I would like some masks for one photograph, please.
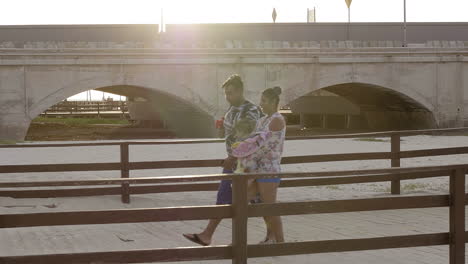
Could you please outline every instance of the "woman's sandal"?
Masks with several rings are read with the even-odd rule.
[[[266,237],[266,238],[258,243],[259,244],[275,244],[276,242],[276,240],[272,239],[270,239]]]

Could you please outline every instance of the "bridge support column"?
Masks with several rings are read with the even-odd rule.
[[[300,113],[299,116],[299,121],[301,130],[302,129],[306,127],[305,122],[305,115],[304,113]]]
[[[321,127],[325,129],[328,128],[328,115],[324,114],[322,116],[322,122]]]
[[[30,125],[31,120],[23,114],[5,114],[0,117],[0,140],[13,140],[15,141],[20,140],[24,140]]]
[[[25,70],[23,66],[1,66],[0,69],[0,140],[24,140],[31,121],[27,114],[28,110],[28,93],[25,84]]]
[[[351,121],[351,115],[347,114],[346,116],[345,114],[345,123],[344,125],[345,129],[350,129]]]

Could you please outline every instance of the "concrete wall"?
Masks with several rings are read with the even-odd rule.
[[[36,25],[14,26],[0,26],[0,48],[158,48],[293,48],[316,47],[327,48],[376,47],[401,47],[403,43],[403,23],[333,23],[243,23],[239,24],[166,24],[166,32],[159,34],[158,24],[124,25]],[[438,22],[416,23],[407,23],[407,42],[411,45],[424,45],[428,47],[453,47],[468,46],[468,23],[442,23]]]
[[[61,43],[71,45],[83,45],[83,43],[91,42],[97,45],[103,45],[110,42],[123,44],[138,43],[149,46],[157,38],[159,30],[158,25],[132,25],[127,25],[23,25],[0,26],[0,42],[8,42],[16,48],[26,48],[29,43],[41,43],[45,46],[48,43]]]
[[[202,41],[247,40],[254,41],[261,40],[284,41],[282,40],[299,41],[357,40],[362,41],[403,41],[403,23],[396,22],[392,23],[354,23],[243,23],[237,24],[233,23],[227,24],[167,24],[165,34],[158,34],[160,27],[156,24],[128,24],[106,25],[6,25],[0,26],[0,41],[11,41],[17,43],[23,43],[33,41],[84,42],[88,41],[111,42],[136,42],[149,43],[156,39]],[[407,41],[415,43],[421,43],[431,40],[463,40],[468,41],[468,23],[464,22],[407,22]],[[350,33],[347,39],[348,25]]]
[[[349,24],[345,23],[264,23],[252,24],[248,23],[242,24],[210,24],[166,25],[166,31],[161,37],[162,39],[183,41],[188,40],[195,42],[200,41],[222,41],[226,40],[255,41],[263,40],[280,41],[327,41],[331,40],[384,41],[403,41],[403,23],[353,23]],[[407,39],[409,43],[424,43],[430,40],[468,40],[468,23],[445,23],[435,22],[415,23],[411,22],[407,24]],[[349,28],[349,39],[348,36],[348,26]]]

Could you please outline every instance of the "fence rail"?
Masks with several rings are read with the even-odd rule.
[[[26,165],[0,165],[0,173],[56,172],[79,171],[113,171],[121,170],[121,179],[129,179],[129,172],[133,170],[179,168],[200,167],[219,167],[222,159],[200,160],[177,160],[134,162],[129,162],[129,146],[135,145],[188,144],[211,143],[219,143],[224,141],[219,139],[209,139],[207,140],[181,140],[169,141],[165,140],[146,142],[133,141],[125,142],[85,143],[50,144],[34,144],[0,145],[0,148],[26,148],[49,147],[72,147],[95,146],[120,146],[120,162],[106,163],[71,164],[48,164]],[[294,164],[301,163],[364,160],[390,160],[391,167],[400,167],[400,160],[406,158],[447,155],[468,154],[468,147],[462,147],[400,151],[400,140],[402,136],[467,131],[468,128],[454,128],[450,129],[439,129],[400,131],[338,135],[331,135],[287,138],[290,140],[348,138],[383,137],[390,137],[390,152],[378,152],[356,153],[315,155],[295,156],[284,157],[281,164]],[[0,190],[0,196],[8,196],[18,198],[35,198],[85,196],[118,194],[115,187],[95,188],[60,190],[53,189],[47,190]],[[122,181],[120,191],[123,202],[130,203],[130,194],[138,194],[158,192],[163,192],[160,186],[130,186],[131,181]],[[207,183],[190,186],[173,186],[164,190],[177,191],[185,191],[191,188],[195,190],[204,191],[216,189],[216,185]],[[399,194],[401,190],[399,182],[403,179],[392,175],[391,182],[391,194]],[[283,181],[281,187],[296,186],[300,181]],[[335,179],[336,183],[344,180]],[[375,177],[375,180],[383,178]]]
[[[178,140],[168,140],[146,141],[126,141],[112,142],[90,143],[67,143],[63,144],[59,143],[45,144],[8,144],[0,145],[0,148],[31,148],[54,147],[72,147],[95,146],[115,146],[123,144],[134,145],[163,145],[190,144],[213,143],[217,143],[224,142],[224,139],[191,139],[189,140],[182,139]],[[376,132],[366,133],[344,134],[323,135],[287,137],[286,140],[298,140],[321,139],[332,139],[355,138],[382,137],[390,137],[393,135],[398,135],[401,137],[405,136],[424,135],[436,135],[441,133],[464,132],[468,131],[468,127],[462,127],[460,128],[434,129],[422,130],[410,130],[394,131]]]

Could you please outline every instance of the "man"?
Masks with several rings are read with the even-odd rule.
[[[222,88],[224,89],[225,97],[230,106],[224,117],[223,126],[221,136],[226,138],[226,146],[227,156],[222,163],[223,173],[233,173],[236,165],[236,158],[231,155],[232,151],[231,146],[237,139],[234,134],[234,127],[237,121],[241,119],[249,119],[256,122],[262,115],[260,108],[244,98],[243,82],[240,76],[236,74],[231,76],[223,83]],[[191,241],[204,246],[210,245],[215,231],[222,219],[210,219],[206,227],[201,233],[195,234],[183,234],[183,236]],[[232,204],[232,197],[231,180],[222,180],[219,186],[216,204]]]

